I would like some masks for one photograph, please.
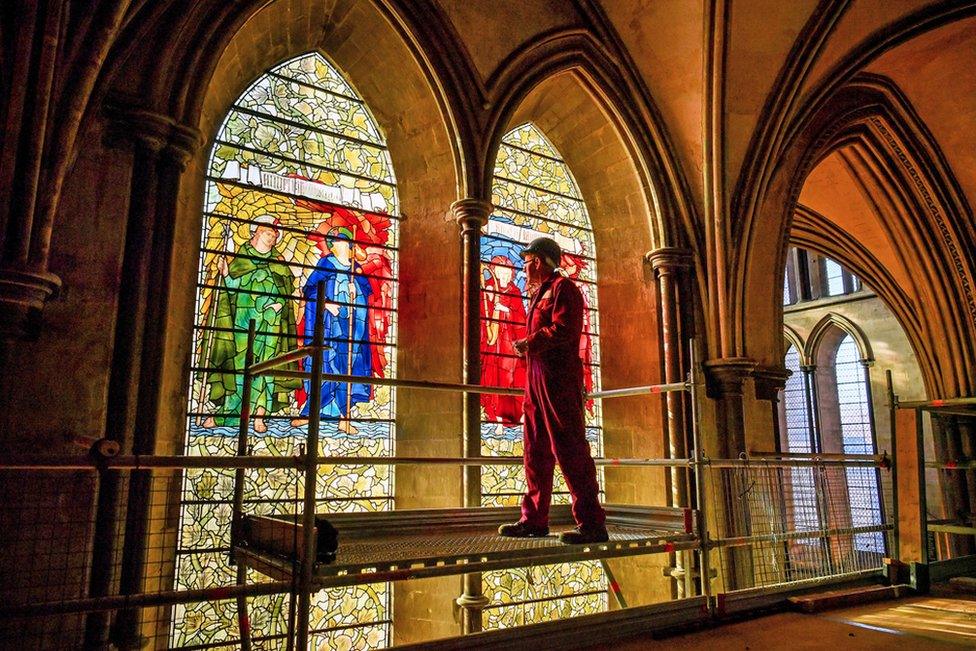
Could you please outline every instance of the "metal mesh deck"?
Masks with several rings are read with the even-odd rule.
[[[609,508],[607,527],[611,538],[608,542],[583,545],[565,545],[559,542],[558,530],[571,528],[567,522],[553,527],[553,533],[544,538],[508,538],[497,535],[497,525],[513,520],[507,509],[498,509],[496,513],[478,518],[479,522],[465,523],[456,519],[447,525],[449,513],[442,518],[429,516],[428,526],[420,528],[406,524],[395,514],[371,514],[375,525],[369,529],[358,527],[343,527],[342,521],[336,524],[340,532],[339,550],[334,563],[316,565],[316,587],[322,587],[453,574],[534,565],[625,556],[697,547],[697,539],[693,533],[650,519],[656,526],[635,525],[632,508],[622,517]],[[288,579],[298,564],[280,554],[245,546],[237,549],[238,557],[252,567],[275,578]],[[556,523],[566,518],[557,516]]]

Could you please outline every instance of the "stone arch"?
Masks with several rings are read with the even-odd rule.
[[[792,151],[816,113],[859,72],[884,53],[924,33],[976,14],[976,6],[948,4],[924,7],[905,16],[893,24],[883,26],[865,38],[822,77],[823,81],[804,96],[794,112],[789,111],[796,103],[781,100],[798,96],[806,81],[810,66],[803,65],[816,59],[820,48],[844,11],[843,3],[836,3],[827,11],[816,13],[803,29],[810,37],[797,40],[804,45],[783,69],[758,123],[771,125],[757,130],[745,160],[750,161],[748,169],[744,170],[734,191],[732,204],[736,213],[743,215],[737,226],[737,237],[748,243],[754,220],[759,218],[764,197],[780,191],[781,182],[775,180],[778,170],[793,156]],[[786,173],[787,178],[793,178],[793,173]]]
[[[660,362],[654,346],[657,331],[656,294],[652,284],[646,283],[634,288],[633,280],[641,276],[643,255],[655,246],[646,224],[648,205],[643,201],[644,189],[628,152],[616,134],[616,127],[602,111],[574,71],[564,71],[537,85],[512,114],[510,126],[532,121],[560,153],[576,180],[590,216],[600,272],[599,302],[602,315],[603,376],[606,386],[622,386],[658,377]],[[645,324],[642,328],[633,327],[635,323]],[[633,351],[642,351],[635,360]]]
[[[456,198],[458,159],[437,95],[428,82],[426,73],[384,14],[375,5],[340,0],[327,15],[329,28],[308,29],[309,7],[299,13],[297,0],[271,4],[260,9],[228,40],[200,97],[194,99],[199,129],[210,143],[226,110],[250,81],[278,62],[312,50],[331,60],[347,77],[366,102],[387,139],[390,155],[398,175],[401,211],[406,218],[401,225],[400,274],[401,280],[399,370],[405,376],[422,376],[454,379],[461,365],[460,341],[449,336],[436,339],[437,355],[404,355],[402,351],[417,350],[429,331],[459,332],[460,326],[456,306],[460,300],[460,289],[450,276],[425,273],[428,268],[459,268],[456,226],[443,216]],[[176,210],[170,299],[173,327],[164,359],[174,360],[163,369],[165,390],[175,393],[182,389],[187,348],[181,341],[188,335],[189,315],[193,308],[192,273],[209,146],[198,150],[191,158],[181,180]],[[160,422],[160,444],[172,446],[176,440],[175,422]],[[406,415],[429,407],[424,396],[404,404]],[[437,306],[419,299],[424,296],[438,296]],[[447,495],[457,492],[453,484],[443,486]]]
[[[558,30],[541,35],[507,57],[489,79],[487,84],[490,103],[487,123],[484,176],[484,187],[490,187],[491,166],[501,140],[521,108],[550,80],[569,72],[589,97],[587,109],[602,112],[602,125],[612,126],[613,147],[625,152],[641,188],[641,202],[645,204],[646,220],[641,229],[651,234],[651,248],[682,246],[696,250],[702,237],[698,233],[700,226],[693,218],[687,187],[665,130],[651,99],[633,92],[624,74],[607,58],[590,33],[580,30]]]
[[[152,259],[161,284],[152,286],[152,301],[165,305],[155,359],[159,360],[160,372],[145,373],[142,383],[152,387],[166,404],[178,405],[187,385],[195,276],[193,259],[198,251],[204,181],[209,150],[223,114],[251,81],[279,62],[307,52],[318,52],[336,65],[363,98],[384,134],[397,178],[401,212],[399,269],[400,287],[397,369],[400,375],[456,382],[461,366],[461,291],[456,274],[430,272],[460,268],[457,228],[448,211],[457,194],[463,168],[458,121],[452,117],[443,87],[387,3],[350,0],[283,0],[278,2],[198,3],[186,11],[189,18],[170,16],[163,22],[157,2],[146,8],[140,33],[130,35],[129,41],[146,40],[138,49],[145,58],[119,62],[123,68],[112,86],[112,101],[131,106],[134,96],[165,117],[164,126],[177,122],[197,128],[208,146],[193,149],[184,169],[172,183],[172,194],[158,199],[165,223],[156,239],[166,239],[164,256]],[[446,401],[431,392],[419,392],[397,404],[397,450],[457,450],[461,416],[460,401]],[[395,473],[398,508],[456,506],[461,500],[461,471],[452,467],[435,472],[419,467]],[[178,453],[184,419],[179,409],[164,409],[140,417],[154,433],[153,452]],[[152,82],[151,41],[173,49],[178,75],[167,68]],[[398,617],[413,618],[409,602],[397,593],[393,606]],[[454,583],[430,589],[449,601],[457,595]],[[446,611],[438,633],[448,636],[455,628]],[[133,323],[144,317],[131,309]],[[122,303],[130,299],[123,290]]]
[[[630,386],[646,382],[664,381],[656,282],[638,282],[644,273],[644,255],[659,243],[651,227],[654,205],[649,196],[649,189],[620,126],[595,94],[593,80],[577,62],[563,62],[554,71],[536,78],[522,89],[519,102],[504,113],[506,121],[497,123],[497,141],[512,128],[530,121],[542,132],[560,154],[576,181],[588,211],[593,232],[599,275],[597,287],[600,316],[601,373],[604,386]],[[606,457],[632,453],[654,455],[668,453],[665,437],[640,436],[638,432],[651,430],[662,431],[665,416],[659,404],[648,401],[633,402],[608,400],[603,406],[604,448]],[[605,487],[608,503],[621,500],[654,503],[666,499],[665,482],[649,482],[630,472],[607,471]],[[646,592],[648,598],[659,593],[663,586],[629,579],[629,570],[620,570],[617,576],[628,588]]]
[[[807,249],[832,258],[849,270],[876,293],[885,305],[892,313],[904,332],[919,364],[925,389],[928,394],[941,383],[939,376],[939,354],[935,348],[935,343],[925,337],[925,331],[922,317],[917,312],[915,303],[883,264],[866,248],[845,231],[839,228],[831,221],[798,203],[790,235],[790,245]]]
[[[810,364],[810,360],[805,353],[806,347],[800,334],[795,329],[787,325],[783,325],[783,331],[784,353],[791,347],[796,349],[800,357],[800,362],[801,366]]]
[[[874,357],[869,340],[859,326],[844,316],[832,312],[825,315],[812,329],[803,352],[806,358],[819,365],[826,359],[831,358],[836,354],[836,350],[842,340],[848,336],[852,337],[858,349],[861,361],[866,364],[873,363]]]
[[[782,279],[782,260],[790,240],[782,225],[796,221],[801,238],[818,240],[802,244],[845,263],[893,309],[910,336],[916,319],[919,336],[914,342],[928,341],[935,350],[919,356],[932,382],[930,390],[936,394],[968,394],[976,381],[971,372],[976,356],[972,343],[976,326],[972,262],[965,252],[973,250],[972,234],[966,223],[971,212],[934,139],[892,82],[874,75],[860,75],[837,92],[811,119],[795,142],[788,163],[774,179],[769,196],[779,197],[777,206],[767,203],[761,217],[745,235],[739,254],[736,309],[746,313],[782,313],[771,277]],[[902,278],[895,278],[889,260],[879,260],[878,246],[864,247],[840,224],[827,225],[796,204],[812,173],[838,155],[854,180],[854,188],[885,218],[878,220],[903,262]],[[748,353],[761,358],[773,346],[768,335],[755,328],[745,333]],[[839,231],[839,238],[828,238],[816,235],[817,229]],[[898,310],[906,295],[913,309]],[[935,363],[939,358],[953,360],[949,365]]]

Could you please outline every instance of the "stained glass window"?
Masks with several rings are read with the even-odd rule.
[[[533,238],[545,235],[558,241],[563,251],[561,268],[582,289],[586,305],[580,355],[584,363],[586,391],[600,388],[600,353],[594,241],[587,210],[573,176],[557,151],[536,126],[528,122],[512,130],[503,138],[495,164],[492,201],[495,207],[481,239],[482,301],[481,355],[483,384],[509,388],[525,386],[525,363],[514,354],[513,342],[523,337],[528,299],[525,277],[518,251]],[[484,593],[492,602],[484,613],[485,628],[497,628],[601,611],[607,608],[606,579],[599,564],[585,562],[484,573]],[[485,395],[482,399],[482,453],[486,455],[522,456],[521,398]],[[518,505],[526,485],[522,467],[486,466],[482,475],[482,505],[487,506]],[[599,401],[589,401],[586,406],[587,436],[594,456],[602,456],[602,421]],[[552,500],[557,503],[569,503],[568,490],[558,468]]]
[[[185,449],[187,455],[226,456],[235,454],[248,322],[256,320],[255,360],[260,361],[311,341],[316,301],[325,300],[325,372],[380,377],[396,375],[398,205],[396,183],[384,138],[363,100],[332,64],[315,52],[279,64],[255,81],[232,105],[216,136],[207,173],[192,355],[192,370]],[[233,582],[227,554],[233,471],[187,470],[183,489],[176,578],[178,589],[205,587]],[[320,454],[383,457],[394,453],[395,393],[391,388],[326,382],[322,387]],[[388,645],[391,638],[390,588],[386,583],[322,591],[315,597],[311,623],[316,648],[362,648]],[[256,455],[296,455],[307,438],[309,383],[297,380],[260,377],[252,383],[252,427],[248,444]],[[393,471],[389,464],[321,467],[318,485],[319,511],[374,511],[392,508]],[[203,648],[234,643],[237,629],[234,605],[218,602],[179,607],[174,614],[170,646]],[[295,513],[304,489],[292,470],[257,470],[246,473],[245,508],[252,513]],[[282,597],[269,597],[252,609],[262,617],[252,632],[274,648],[282,638],[287,607]]]
[[[835,362],[835,370],[843,450],[844,454],[876,454],[876,450],[865,369],[853,337],[847,335],[838,347]],[[851,512],[852,527],[859,527],[880,525],[882,518],[879,494],[879,471],[874,468],[846,468],[847,489]],[[885,553],[883,536],[881,531],[855,534],[855,548],[860,551]]]

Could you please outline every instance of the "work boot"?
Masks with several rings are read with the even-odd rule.
[[[549,529],[545,526],[534,526],[522,521],[512,524],[505,524],[498,527],[498,534],[502,536],[519,538],[544,537],[549,535]]]
[[[561,533],[559,537],[562,543],[571,545],[603,542],[607,542],[609,538],[608,532],[604,526],[600,525],[595,527],[579,526],[572,530]]]

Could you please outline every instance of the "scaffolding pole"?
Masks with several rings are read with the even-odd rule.
[[[300,469],[304,467],[303,456],[284,457],[251,455],[244,457],[208,457],[136,455],[120,456],[102,460],[83,457],[67,456],[44,457],[39,455],[19,455],[0,461],[0,471],[19,470],[93,470],[112,469],[116,470],[221,468],[228,469],[279,469],[283,468]],[[468,457],[425,457],[393,456],[381,458],[383,465],[517,466],[523,464],[522,457],[488,457],[484,456]],[[678,467],[691,467],[692,459],[616,458],[595,458],[594,463],[599,466]],[[321,456],[318,460],[319,465],[358,465],[374,463],[378,457],[348,456]]]
[[[316,498],[320,421],[324,330],[325,292],[325,281],[318,283],[316,291],[315,318],[314,325],[311,378],[308,395],[309,416],[308,431],[304,461],[304,499],[302,519],[303,553],[298,584],[298,602],[296,648],[308,649],[309,623],[316,551]]]
[[[889,551],[889,555],[897,561],[901,559],[898,490],[899,490],[898,466],[897,462],[898,452],[896,420],[897,414],[897,397],[894,391],[892,371],[886,368],[885,374],[888,405],[889,427],[889,433],[891,452],[890,463],[891,477],[892,519],[894,527],[892,534],[892,545],[893,549]]]
[[[701,595],[705,597],[709,615],[713,616],[715,612],[711,588],[711,575],[709,551],[710,547],[705,506],[706,499],[705,492],[703,467],[705,460],[700,429],[700,406],[698,402],[699,372],[694,342],[692,340],[689,353],[688,383],[692,413],[692,420],[693,469],[696,505],[694,505],[697,521],[700,584]]]
[[[256,333],[256,321],[252,318],[249,322],[241,391],[242,404],[238,427],[237,455],[242,458],[248,455],[248,438],[251,408],[252,367],[254,363],[254,345]],[[236,468],[235,475],[231,532],[231,548],[228,552],[230,563],[234,564],[234,550],[242,538],[245,468]],[[245,595],[239,595],[236,600],[237,616],[240,635],[241,651],[250,651],[251,647],[249,614],[247,608],[247,599]],[[241,559],[236,570],[236,584],[241,587],[246,584],[247,570],[245,562]]]

